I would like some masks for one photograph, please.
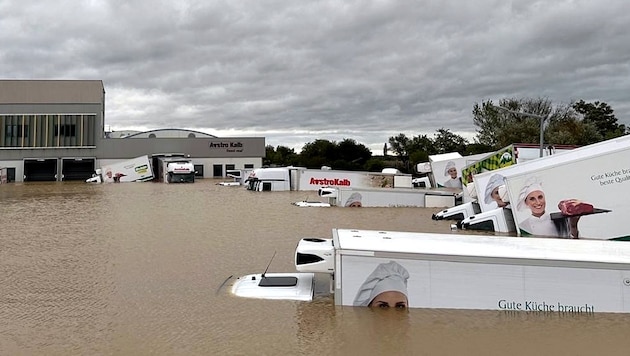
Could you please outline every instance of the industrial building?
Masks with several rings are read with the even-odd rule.
[[[265,151],[265,137],[218,137],[198,131],[172,128],[152,130],[145,132],[126,132],[122,135],[105,130],[105,92],[102,80],[0,80],[0,166],[8,182],[35,181],[75,181],[89,179],[95,170],[101,166],[145,155],[158,157],[172,154],[189,156],[192,160],[199,178],[225,178],[227,170],[256,168],[261,167]]]

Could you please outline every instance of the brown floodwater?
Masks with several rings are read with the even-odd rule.
[[[379,355],[630,355],[630,314],[574,314],[422,309],[411,309],[408,313],[375,311],[365,308],[335,306],[331,297],[322,295],[312,302],[279,301],[238,298],[230,294],[227,279],[265,270],[275,252],[269,272],[295,271],[293,256],[297,242],[304,237],[331,237],[332,228],[345,228],[452,233],[448,221],[432,221],[430,217],[437,209],[411,208],[298,208],[290,202],[319,199],[314,192],[250,192],[241,187],[219,187],[216,180],[202,180],[192,184],[131,183],[94,185],[79,183],[14,183],[0,186],[0,355],[341,355],[352,354]]]

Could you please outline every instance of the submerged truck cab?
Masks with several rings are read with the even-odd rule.
[[[156,168],[156,177],[159,182],[170,183],[194,183],[196,172],[192,160],[183,154],[160,154],[158,155],[153,155],[153,161]]]

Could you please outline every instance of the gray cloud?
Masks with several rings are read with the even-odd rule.
[[[388,138],[402,132],[411,136],[434,133],[441,127],[471,138],[475,131],[471,114],[473,103],[510,97],[546,97],[561,105],[575,100],[604,101],[611,105],[621,123],[630,124],[630,106],[626,97],[630,87],[630,45],[625,31],[630,20],[630,2],[614,0],[603,3],[586,0],[542,1],[513,0],[443,1],[332,1],[300,2],[279,0],[265,1],[59,1],[52,3],[30,0],[15,2],[0,0],[1,77],[9,79],[102,79],[106,90],[106,125],[115,130],[175,127],[190,128],[218,135],[242,136],[255,135],[267,137],[267,144],[296,147],[319,138],[338,140],[351,137],[379,152]]]

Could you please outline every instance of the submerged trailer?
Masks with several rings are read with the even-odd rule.
[[[379,231],[335,229],[332,234],[335,251],[334,298],[337,305],[355,305],[369,282],[369,275],[382,264],[397,263],[407,274],[406,282],[408,306],[414,308],[491,309],[500,310],[562,312],[630,312],[630,244],[601,241],[503,237],[497,236],[475,236]]]
[[[234,179],[231,181],[226,181],[217,183],[218,185],[225,186],[241,186],[245,184],[249,176],[254,169],[252,168],[248,168],[246,169],[231,169],[226,171],[226,176]]]
[[[476,176],[482,173],[492,171],[533,160],[540,158],[540,149],[539,145],[518,143],[509,145],[494,152],[482,156],[477,160],[469,160],[466,165],[462,170],[462,182],[463,186],[462,199],[462,203],[451,208],[433,214],[433,219],[438,220],[454,220],[458,222],[477,214],[485,213],[498,208],[497,201],[490,196],[491,190],[478,191],[478,187],[487,187],[487,181],[483,181],[483,175],[478,182]],[[557,145],[553,146],[547,146],[543,151],[543,157],[549,156],[572,150],[579,146],[570,145]]]
[[[350,171],[326,169],[309,169],[302,167],[275,167],[271,168],[262,168],[254,169],[249,175],[247,179],[247,189],[253,191],[315,191],[324,186],[337,187],[360,188],[397,188],[401,187],[412,188],[411,175],[398,172],[391,172],[389,171],[381,172]]]
[[[89,183],[112,183],[135,182],[142,182],[154,180],[154,177],[151,163],[148,156],[144,155],[131,159],[107,164],[96,170],[92,177],[85,181]]]
[[[328,203],[332,206],[345,207],[450,207],[454,206],[459,194],[458,192],[448,189],[396,188],[397,189],[385,188],[351,188],[323,187],[318,190],[319,197],[328,199]]]
[[[248,275],[235,281],[231,291],[236,295],[253,298],[311,300],[315,294],[323,295],[322,284],[316,285],[317,276],[328,279],[329,292],[333,294],[335,305],[389,308],[432,308],[574,313],[594,313],[601,312],[630,313],[630,245],[611,241],[516,237],[342,229],[333,229],[331,238],[305,238],[299,241],[295,255],[295,265],[298,272],[255,275]]]
[[[194,183],[195,179],[195,169],[191,159],[181,156],[154,156],[154,161],[157,162],[157,166],[158,176],[157,174],[158,181],[166,183]]]
[[[464,229],[484,230],[502,232],[514,231],[520,236],[548,236],[552,237],[626,240],[630,240],[630,230],[625,220],[630,214],[630,205],[626,197],[630,191],[630,136],[624,136],[504,168],[475,175],[474,182],[478,192],[488,192],[498,176],[504,183],[505,193],[500,200],[510,204],[502,208],[495,208],[462,220],[460,224]],[[505,216],[511,217],[514,223],[504,222],[509,230],[504,230],[501,226],[490,223],[490,219],[501,220]]]

